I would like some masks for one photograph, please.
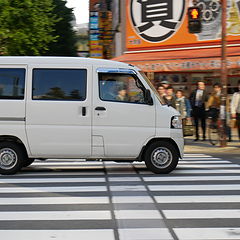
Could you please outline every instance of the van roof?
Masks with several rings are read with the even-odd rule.
[[[94,65],[116,67],[133,68],[133,66],[125,63],[110,60],[100,59],[89,58],[75,57],[55,57],[35,56],[0,56],[0,64],[17,64],[67,64],[75,64]]]

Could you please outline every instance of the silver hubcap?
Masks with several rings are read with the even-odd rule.
[[[171,164],[173,156],[170,150],[164,147],[159,147],[152,152],[151,156],[151,160],[154,166],[158,168],[165,168],[169,166]]]
[[[18,160],[16,152],[9,148],[4,148],[0,150],[0,167],[3,169],[7,170],[11,169],[17,164],[17,160]]]

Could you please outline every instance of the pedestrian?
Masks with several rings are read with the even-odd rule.
[[[166,104],[175,108],[176,108],[176,98],[174,94],[174,90],[173,87],[169,86],[170,87],[167,87],[166,91],[166,95],[163,97]]]
[[[207,115],[209,117],[211,117],[213,122],[217,123],[218,117],[219,119],[221,100],[222,88],[221,84],[217,83],[216,82],[213,86],[213,92],[211,93],[206,105]],[[226,113],[227,111],[226,119],[226,131],[228,138],[229,143],[231,140],[231,129],[229,125],[230,120],[229,117],[229,101],[227,98],[226,105]]]
[[[238,130],[239,142],[240,140],[240,79],[238,82],[238,91],[234,93],[232,98],[231,105],[231,113],[232,119],[236,120],[236,125]]]
[[[167,89],[167,88],[171,86],[169,81],[165,80],[161,81],[161,83],[165,89],[166,91]]]
[[[196,136],[194,141],[198,141],[199,139],[199,121],[201,121],[202,135],[202,140],[204,141],[206,138],[206,119],[205,106],[205,102],[207,102],[208,98],[207,94],[205,90],[205,84],[203,81],[199,81],[197,84],[197,89],[192,92],[190,96],[190,101],[192,109],[192,116],[194,120],[195,128],[195,132]]]
[[[166,94],[164,86],[161,84],[160,83],[157,87],[157,90],[160,97],[161,102],[164,104],[165,102],[164,97]]]
[[[220,108],[221,100],[221,88],[222,88],[220,84],[219,83],[215,83],[213,86],[213,91],[210,96],[207,102],[206,106],[206,110],[208,110],[208,116],[210,117],[216,122],[218,117],[219,117]]]
[[[186,121],[191,119],[191,106],[190,102],[184,95],[183,91],[181,90],[177,90],[176,93],[176,102],[175,100],[176,110],[180,113],[183,120],[183,124],[185,125]]]

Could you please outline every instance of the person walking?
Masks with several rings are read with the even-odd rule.
[[[184,95],[182,90],[177,90],[176,93],[176,110],[180,113],[183,120],[183,124],[185,124],[186,120],[190,120],[191,114],[191,106],[190,102]]]
[[[163,97],[166,104],[175,108],[176,108],[176,99],[174,94],[174,90],[173,87],[169,86],[170,87],[167,87],[166,91],[166,95]]]
[[[238,131],[239,141],[240,139],[240,79],[238,82],[238,92],[235,92],[233,95],[231,103],[231,113],[232,119],[236,119],[236,123]]]
[[[165,103],[164,97],[166,94],[164,86],[161,84],[160,83],[157,87],[157,90],[160,97],[161,103]]]
[[[208,100],[206,106],[207,111],[208,109],[208,115],[215,121],[217,121],[218,116],[219,116],[221,100],[221,85],[219,83],[215,83],[213,86],[213,91],[210,96]]]
[[[190,96],[190,101],[192,109],[192,116],[194,120],[195,127],[195,131],[196,137],[194,141],[198,141],[199,139],[199,121],[201,121],[201,125],[203,137],[202,140],[204,141],[206,138],[206,119],[205,106],[205,102],[207,102],[208,98],[207,94],[205,90],[205,84],[203,81],[199,81],[197,84],[197,89],[192,92]]]

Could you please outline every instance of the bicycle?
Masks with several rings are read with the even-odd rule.
[[[217,145],[220,141],[220,136],[221,132],[220,131],[222,122],[219,117],[219,109],[215,108],[210,108],[207,112],[207,129],[209,141],[212,145]]]

